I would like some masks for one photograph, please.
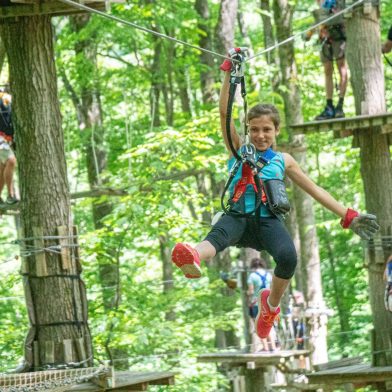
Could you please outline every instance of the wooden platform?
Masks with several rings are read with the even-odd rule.
[[[296,124],[289,126],[295,133],[304,134],[315,132],[319,132],[334,131],[335,137],[345,137],[353,135],[353,131],[356,130],[367,129],[373,127],[378,127],[377,132],[384,133],[392,133],[392,113],[382,113],[384,114],[372,115],[363,115],[347,118],[343,118],[320,121],[314,121],[301,124]]]
[[[115,380],[108,387],[101,389],[92,383],[87,383],[76,385],[66,390],[70,392],[83,391],[124,391],[147,391],[150,385],[174,385],[175,373],[169,372],[143,372],[121,371],[119,372],[115,372]]]
[[[49,14],[55,16],[75,14],[86,12],[79,9],[55,0],[0,0],[0,18],[7,18],[23,16],[45,15]],[[87,6],[105,12],[106,6],[105,0],[83,0],[83,4]]]
[[[309,381],[316,384],[333,384],[356,383],[368,383],[392,381],[392,366],[384,367],[373,367],[369,364],[357,364],[355,365],[347,366],[315,372],[307,374]]]
[[[221,363],[230,364],[234,366],[244,366],[251,367],[253,363],[258,367],[276,365],[299,358],[309,356],[309,350],[281,350],[283,351],[251,353],[235,352],[229,352],[209,353],[200,355],[196,358],[198,362],[211,363]]]

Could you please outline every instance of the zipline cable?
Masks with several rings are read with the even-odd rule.
[[[132,27],[157,36],[192,48],[218,57],[235,61],[227,56],[218,53],[186,42],[170,36],[155,31],[138,25],[134,23],[106,13],[76,2],[72,0],[59,0],[62,2],[72,6],[101,16]],[[335,14],[315,24],[308,28],[293,35],[288,38],[257,53],[247,58],[244,62],[247,62],[265,53],[267,53],[300,37],[307,32],[315,29],[323,25],[327,22],[331,21],[339,16],[344,14],[348,11],[364,2],[366,0],[359,0]]]
[[[138,25],[132,22],[124,20],[115,16],[106,13],[76,2],[71,0],[60,0],[61,2],[86,11],[91,12],[115,21],[135,28],[162,38],[167,39],[172,41],[192,48],[201,51],[226,59],[228,59],[228,57],[207,49],[202,48],[196,45],[191,44],[184,41],[158,32]]]
[[[247,58],[246,61],[247,62],[261,55],[269,52],[296,39],[297,38],[302,36],[302,35],[319,27],[336,18],[341,15],[345,14],[347,11],[364,2],[366,0],[358,0],[358,1],[348,6],[342,10],[331,16],[300,32],[293,35],[282,41],[278,42],[278,43],[267,48]]]

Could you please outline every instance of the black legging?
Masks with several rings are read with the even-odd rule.
[[[281,221],[275,217],[260,217],[257,223],[255,218],[240,218],[227,215],[223,215],[217,223],[213,227],[205,239],[213,245],[217,253],[230,246],[247,247],[259,250],[266,250],[273,258],[276,263],[276,267],[274,272],[277,277],[284,279],[290,279],[294,274],[297,262],[297,256],[294,244],[287,230]],[[255,226],[258,222],[258,227]]]

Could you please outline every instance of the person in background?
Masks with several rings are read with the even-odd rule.
[[[258,348],[260,340],[256,333],[255,326],[255,322],[258,312],[258,298],[260,290],[270,287],[272,280],[272,274],[267,269],[266,260],[259,258],[255,258],[251,260],[251,272],[248,277],[247,281],[248,289],[247,291],[249,307],[250,325],[250,331],[252,338],[252,352],[259,351]],[[276,350],[276,345],[275,341],[276,336],[274,328],[273,328],[268,338],[261,339],[262,351],[272,351]]]
[[[386,281],[385,296],[384,301],[385,299],[385,307],[388,311],[392,312],[392,253],[388,258],[386,262],[386,265],[384,273],[384,280]]]
[[[5,204],[1,196],[5,184],[6,185],[8,193],[6,200],[6,204],[12,205],[18,202],[18,199],[15,194],[15,190],[13,181],[13,177],[16,165],[16,158],[12,148],[14,133],[11,116],[11,96],[8,92],[4,91],[0,93],[0,204]]]
[[[392,26],[391,26],[388,33],[387,39],[382,46],[382,53],[389,53],[392,49]]]
[[[336,24],[326,24],[320,27],[319,34],[319,41],[321,45],[320,54],[320,58],[323,65],[324,73],[326,97],[326,105],[322,112],[314,118],[317,121],[326,120],[334,118],[341,118],[345,117],[343,109],[344,101],[348,80],[348,70],[345,58],[345,52],[346,40],[345,27],[342,21],[336,20]],[[316,0],[321,9],[316,11],[317,19],[321,18],[325,19],[331,16],[335,13],[340,11],[335,0]],[[335,61],[339,74],[339,95],[337,104],[334,107],[333,100],[334,81],[333,83],[334,63]],[[312,30],[305,34],[304,39],[309,40],[314,32]]]

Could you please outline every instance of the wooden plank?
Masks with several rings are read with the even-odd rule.
[[[74,265],[76,265],[77,272],[80,273],[82,272],[82,268],[80,256],[79,242],[78,239],[78,230],[77,226],[73,226],[73,236],[74,236],[72,244],[75,245],[73,249],[72,256],[74,260]]]
[[[384,367],[373,367],[369,364],[361,364],[357,365],[354,365],[312,373],[306,374],[311,383],[341,384],[346,383],[367,383],[380,382],[392,380],[392,366]]]
[[[361,115],[353,117],[326,120],[322,121],[312,121],[301,124],[294,124],[289,126],[291,127],[295,133],[305,133],[332,131],[347,131],[348,136],[355,130],[365,129],[378,126],[385,127],[385,132],[391,132],[389,127],[384,126],[392,123],[392,113],[381,113],[383,114],[371,115]]]
[[[21,274],[28,274],[29,270],[28,265],[27,258],[21,256]],[[18,230],[18,239],[24,239],[25,237],[24,233],[24,229],[20,226]],[[20,253],[23,255],[26,249],[26,244],[24,240],[20,242]]]
[[[70,270],[71,268],[71,256],[70,252],[71,248],[70,249],[71,239],[69,236],[70,234],[66,226],[58,226],[57,228],[57,232],[59,236],[60,237],[67,237],[69,238],[59,238],[58,242],[61,247],[61,258],[62,268],[65,270]]]
[[[383,134],[387,134],[392,132],[392,124],[384,124],[381,128],[381,133]]]
[[[107,391],[145,391],[149,385],[173,385],[174,381],[175,373],[171,372],[143,372],[121,371],[119,372],[115,372],[115,380],[112,386],[105,389]],[[67,391],[78,392],[87,392],[98,391],[98,387],[90,382],[72,386]]]
[[[86,13],[86,11],[75,8],[63,3],[57,2],[52,2],[48,3],[46,2],[38,5],[36,4],[16,4],[8,6],[0,6],[0,18],[10,18],[22,16],[47,15],[69,15],[73,14]],[[102,11],[106,11],[105,2],[97,0],[93,3],[89,4],[89,7]]]
[[[310,351],[304,350],[284,350],[284,351],[253,353],[230,352],[202,354],[197,357],[197,362],[212,363],[225,363],[230,364],[245,365],[248,363],[253,362],[260,366],[267,365],[276,365],[292,358],[298,358],[302,356],[308,356]]]
[[[84,338],[82,337],[74,340],[77,354],[78,362],[82,362],[86,360],[86,353],[84,343]],[[83,367],[87,367],[87,363],[84,363]]]
[[[40,366],[39,351],[39,345],[38,341],[35,340],[33,343],[34,357],[34,367],[38,368]]]
[[[174,385],[175,383],[175,376],[173,375],[171,376],[157,380],[151,380],[149,383],[152,385]]]
[[[55,361],[55,346],[54,341],[45,341],[44,344],[44,352],[45,364],[53,364]]]
[[[314,365],[314,370],[319,371],[330,369],[333,369],[346,366],[351,365],[359,364],[363,362],[363,358],[358,356],[359,357],[343,358],[339,360],[332,361],[325,363]]]
[[[73,348],[72,339],[64,339],[63,342],[63,354],[64,362],[67,363],[76,362],[74,361],[73,352]]]
[[[37,253],[35,253],[36,275],[39,276],[47,276],[48,274],[46,260],[46,255],[44,251]],[[43,229],[38,227],[33,227],[33,236],[38,238],[34,239],[34,244],[35,248],[39,249],[43,249],[45,247],[43,238]]]

